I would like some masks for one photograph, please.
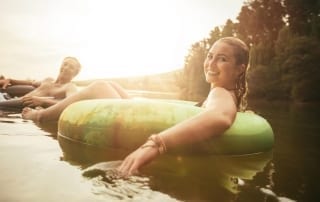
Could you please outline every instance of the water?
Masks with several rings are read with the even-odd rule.
[[[36,125],[32,122],[22,120],[20,114],[10,114],[2,113],[0,120],[0,181],[1,185],[0,194],[0,201],[123,201],[235,201],[239,202],[282,201],[320,201],[320,186],[317,180],[320,179],[319,169],[320,149],[320,125],[318,120],[320,109],[319,105],[290,105],[286,103],[251,103],[251,108],[270,122],[275,132],[276,142],[273,151],[257,155],[239,156],[176,156],[164,155],[142,170],[141,175],[131,177],[125,180],[117,177],[115,169],[126,154],[126,151],[106,150],[94,150],[75,144],[56,140],[56,122],[44,125]]]

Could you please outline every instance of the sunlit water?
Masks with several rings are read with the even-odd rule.
[[[273,201],[320,201],[319,173],[320,145],[320,132],[319,117],[320,107],[316,105],[295,105],[263,103],[256,103],[251,105],[253,110],[265,117],[272,124],[276,137],[276,142],[274,150],[266,153],[244,156],[209,156],[201,155],[179,156],[165,155],[155,161],[144,169],[139,176],[133,176],[127,179],[119,178],[115,169],[128,151],[102,150],[97,150],[68,142],[64,142],[56,140],[56,124],[36,125],[30,121],[22,121],[20,114],[10,114],[2,113],[0,120],[0,181],[1,185],[0,194],[0,201],[162,201],[242,201],[246,202]]]

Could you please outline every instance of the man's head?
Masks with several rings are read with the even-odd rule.
[[[60,68],[60,72],[58,76],[57,81],[61,83],[67,83],[71,81],[80,71],[81,69],[81,65],[78,60],[74,57],[68,57],[64,58]]]

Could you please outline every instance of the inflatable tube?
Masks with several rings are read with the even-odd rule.
[[[22,102],[19,98],[15,98],[13,99],[0,101],[0,110],[7,111],[21,111],[23,107]]]
[[[5,89],[2,89],[1,91],[2,93],[6,93],[12,97],[20,97],[34,90],[35,88],[34,86],[28,85],[12,85],[14,86],[9,86]]]
[[[16,97],[20,97],[30,92],[35,89],[35,87],[28,85],[12,85],[14,86],[9,86],[5,89],[1,89],[1,93],[5,93],[8,95],[9,99],[7,100],[1,100],[0,103],[0,110],[7,111],[21,111],[23,107],[21,100],[18,98]]]
[[[98,99],[77,102],[67,107],[60,116],[58,123],[58,137],[59,141],[62,139],[99,148],[118,148],[122,149],[133,150],[142,145],[151,134],[157,133],[182,121],[201,113],[205,109],[188,104],[159,100],[144,99],[138,100]],[[246,113],[238,112],[234,123],[225,133],[221,135],[200,143],[172,149],[168,152],[175,152],[192,153],[199,152],[207,154],[234,154],[238,155],[264,152],[272,149],[274,141],[274,137],[272,129],[267,121],[260,116],[252,113]]]

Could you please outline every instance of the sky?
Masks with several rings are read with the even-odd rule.
[[[210,31],[217,26],[224,25],[228,18],[235,21],[245,0],[112,0],[0,0],[0,74],[8,77],[20,79],[41,79],[49,76],[56,77],[64,57],[69,56],[77,57],[82,65],[81,73],[77,76],[76,80],[89,79],[123,77],[161,73],[183,68],[184,60],[192,44],[209,36]]]

